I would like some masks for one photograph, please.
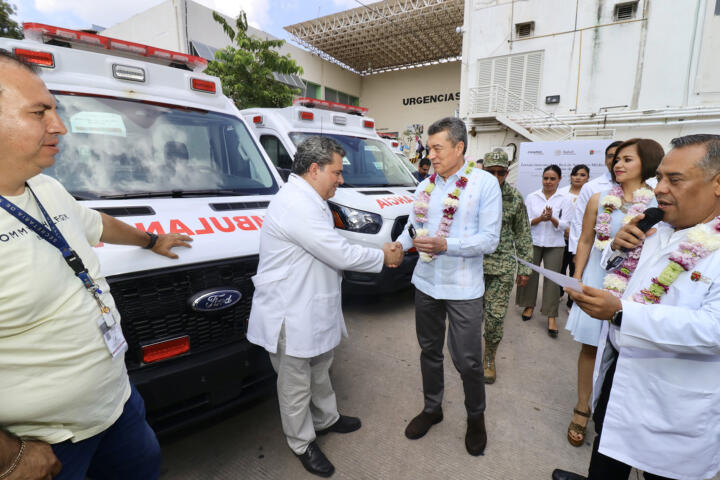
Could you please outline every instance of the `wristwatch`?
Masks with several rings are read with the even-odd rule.
[[[145,247],[142,248],[146,249],[152,249],[155,245],[158,239],[158,235],[150,232],[145,232],[149,237],[150,239],[148,243]]]
[[[622,318],[623,310],[621,309],[614,313],[610,320],[609,319],[610,324],[620,327],[622,322]]]

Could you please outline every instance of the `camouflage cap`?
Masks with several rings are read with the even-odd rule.
[[[508,157],[506,153],[502,149],[496,148],[491,152],[485,153],[483,160],[483,167],[499,166],[504,168],[508,168],[509,164]]]

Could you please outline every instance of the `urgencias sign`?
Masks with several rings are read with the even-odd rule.
[[[411,97],[403,98],[403,106],[413,105],[417,105],[435,103],[454,101],[458,101],[460,97],[460,92],[453,93],[448,93],[433,95],[428,95],[415,97]]]

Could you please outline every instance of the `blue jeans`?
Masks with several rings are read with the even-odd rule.
[[[145,419],[145,407],[143,399],[131,383],[131,394],[125,405],[122,413],[115,423],[106,430],[92,437],[76,443],[69,440],[50,446],[62,464],[62,471],[53,480],[82,480],[86,478],[108,480],[148,480],[157,479],[160,473],[161,457],[160,448],[155,434]]]

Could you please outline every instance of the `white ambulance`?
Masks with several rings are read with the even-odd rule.
[[[351,242],[377,248],[397,238],[404,228],[409,216],[417,183],[409,171],[376,133],[374,120],[366,116],[367,108],[308,98],[298,98],[290,108],[254,108],[242,110],[243,115],[283,178],[287,179],[297,147],[303,140],[311,136],[320,135],[333,138],[347,151],[343,161],[344,184],[329,201],[337,229]],[[396,269],[384,269],[380,274],[349,272],[343,274],[346,291],[357,293],[386,292],[400,289],[409,285],[417,257],[416,252],[406,255],[402,265]]]
[[[101,245],[96,250],[122,316],[122,326],[129,345],[125,360],[131,377],[146,401],[149,421],[162,432],[273,390],[274,374],[265,351],[245,340],[259,249],[259,232],[267,205],[283,183],[231,100],[223,95],[219,79],[201,73],[207,62],[202,58],[87,33],[39,24],[24,24],[26,40],[0,39],[0,47],[38,66],[39,74],[57,100],[59,113],[69,132],[61,138],[55,165],[44,172],[58,179],[83,205],[109,214],[150,233],[185,233],[193,237],[193,249],[180,249],[178,261],[135,247]]]
[[[382,140],[395,155],[399,158],[401,162],[408,170],[411,174],[415,172],[417,168],[403,152],[402,148],[399,141],[396,138],[388,137],[381,135],[380,136]]]

